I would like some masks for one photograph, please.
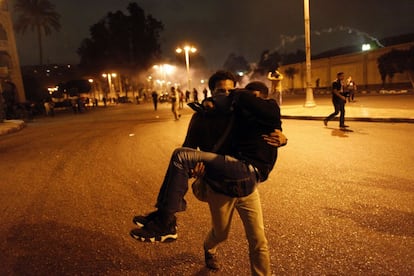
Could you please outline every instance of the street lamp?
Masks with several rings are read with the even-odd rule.
[[[93,91],[93,97],[96,98],[96,88],[94,84],[94,80],[90,78],[89,77],[88,81],[90,84]]]
[[[114,88],[112,82],[112,78],[114,78],[118,75],[115,73],[111,73],[107,74],[106,73],[102,74],[103,77],[108,79],[109,91],[110,96],[112,93],[115,94]]]
[[[371,49],[371,45],[369,44],[363,44],[362,47],[362,51],[367,51]]]
[[[306,60],[306,101],[304,106],[307,107],[315,107],[316,105],[314,101],[313,93],[311,85],[311,59],[310,38],[310,26],[309,5],[309,0],[304,0],[304,12],[305,34],[305,38]]]
[[[198,50],[195,47],[186,45],[182,48],[178,47],[176,50],[176,52],[180,54],[181,53],[184,51],[185,55],[186,66],[188,83],[188,90],[191,91],[191,84],[190,69],[189,56],[189,52],[194,53]]]
[[[162,64],[158,65],[154,65],[153,68],[159,71],[160,78],[162,79],[162,83],[165,84],[166,84],[165,89],[168,90],[167,83],[168,85],[167,79],[167,75],[169,75],[174,71],[175,67],[171,65],[167,64]],[[162,87],[161,88],[162,90]]]

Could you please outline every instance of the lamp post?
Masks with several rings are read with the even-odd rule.
[[[188,84],[188,90],[191,91],[191,84],[190,67],[189,56],[189,52],[194,53],[198,50],[195,47],[186,45],[182,48],[178,47],[176,50],[177,53],[182,53],[184,50],[185,56],[186,65]]]
[[[315,107],[316,105],[314,101],[313,93],[311,85],[311,59],[310,38],[310,26],[309,5],[309,0],[304,0],[304,12],[305,34],[305,39],[306,61],[306,101],[304,105],[306,107]]]
[[[88,81],[90,84],[93,91],[93,96],[95,100],[96,97],[96,88],[94,84],[94,80],[90,78],[89,77]]]
[[[162,64],[158,65],[154,65],[153,68],[157,70],[159,73],[160,79],[161,77],[162,84],[165,84],[165,92],[168,92],[168,86],[167,76],[171,74],[174,71],[175,67],[171,65],[167,64]],[[162,90],[162,85],[161,88]]]
[[[106,73],[102,74],[103,77],[108,79],[109,91],[110,96],[112,93],[115,94],[114,88],[112,82],[112,78],[114,78],[118,75],[115,73],[109,73],[107,74]]]

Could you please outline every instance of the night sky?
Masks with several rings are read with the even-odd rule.
[[[257,62],[263,49],[276,50],[282,53],[304,49],[304,38],[303,1],[298,0],[178,0],[135,0],[146,12],[162,22],[165,28],[162,34],[162,48],[164,57],[173,57],[176,46],[181,45],[186,41],[193,43],[207,60],[210,69],[219,69],[230,53],[242,55],[250,62]],[[414,33],[414,0],[310,0],[311,36],[312,54],[340,47],[362,43],[368,39],[379,39],[401,34]],[[49,36],[44,40],[45,49],[44,54],[45,63],[79,63],[79,58],[76,52],[82,40],[89,36],[89,28],[109,12],[119,10],[126,12],[126,7],[131,0],[49,0],[56,5],[56,10],[61,16],[62,30]],[[29,32],[24,35],[17,35],[17,41],[21,65],[35,64],[39,61],[35,36]],[[8,0],[12,9],[15,0]]]

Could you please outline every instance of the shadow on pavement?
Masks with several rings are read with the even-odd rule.
[[[355,204],[353,210],[342,210],[334,208],[325,208],[324,213],[330,216],[346,219],[351,219],[361,227],[368,228],[374,231],[395,235],[409,237],[414,237],[414,214],[408,212],[364,204]]]
[[[173,272],[176,266],[180,266],[184,263],[191,263],[194,270],[194,264],[199,263],[201,268],[200,257],[187,253],[177,254],[167,258],[159,257],[154,260],[148,260],[148,255],[141,256],[147,252],[138,250],[132,252],[121,238],[117,239],[112,236],[106,235],[100,231],[92,231],[51,221],[46,221],[42,223],[17,225],[10,230],[4,242],[3,247],[9,249],[2,252],[0,259],[1,266],[0,275],[78,275],[82,274],[91,275],[101,275],[115,273],[139,275],[147,275],[156,274],[162,271],[168,274]],[[203,273],[199,275],[208,275]]]

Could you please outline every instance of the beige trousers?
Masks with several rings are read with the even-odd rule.
[[[257,189],[252,193],[246,197],[236,198],[229,197],[225,195],[217,193],[208,188],[207,192],[208,198],[208,202],[212,218],[212,227],[205,240],[204,247],[210,254],[215,254],[218,246],[222,242],[226,240],[229,234],[232,218],[236,208],[243,223],[249,247],[249,255],[252,275],[271,275],[270,266],[270,260],[267,240],[265,236],[264,229],[263,215],[259,193]]]

